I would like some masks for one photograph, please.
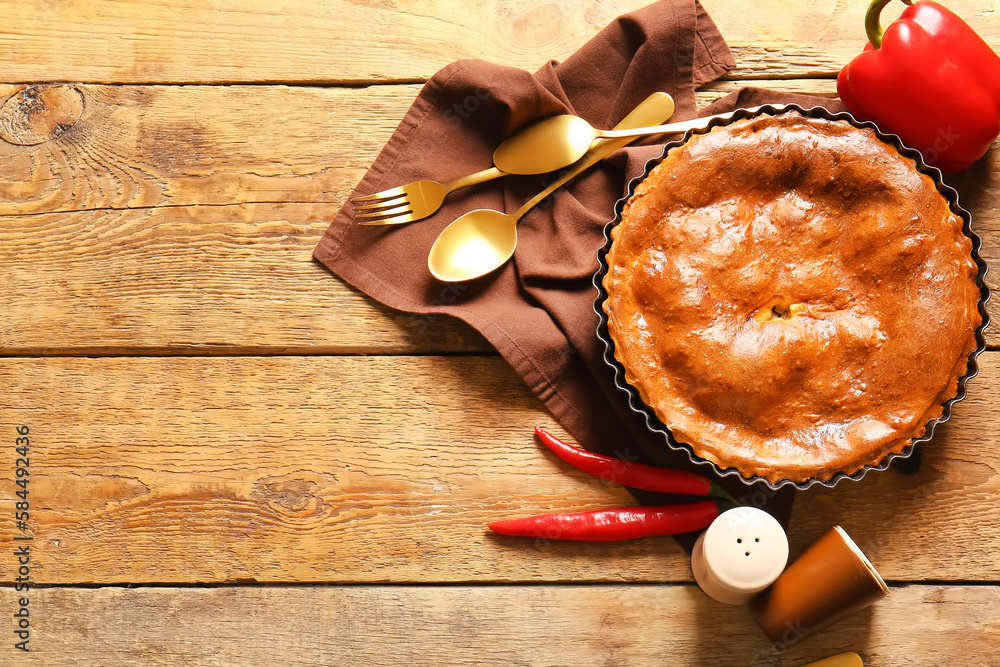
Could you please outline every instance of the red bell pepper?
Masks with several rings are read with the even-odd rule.
[[[878,21],[881,11],[892,0],[874,0],[868,10],[865,27],[870,40],[864,51],[840,71],[837,83],[839,95],[852,114],[859,119],[873,121],[884,131],[897,134],[905,144],[920,151],[927,162],[947,172],[963,171],[985,154],[991,143],[1000,133],[1000,57],[958,16],[931,0],[902,0],[910,6],[883,32]]]

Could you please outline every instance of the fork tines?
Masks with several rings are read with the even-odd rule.
[[[403,222],[402,217],[412,213],[412,209],[403,192],[402,188],[394,188],[382,192],[350,199],[355,211],[355,219],[360,224],[378,224],[391,219],[394,222]]]
[[[364,206],[354,206],[355,212],[355,217],[359,222],[386,217],[392,217],[412,213],[412,209],[409,203],[396,201],[386,204],[381,203]]]
[[[400,186],[389,189],[364,196],[356,197],[350,200],[352,204],[371,202],[380,202],[401,197],[405,195],[404,187]]]

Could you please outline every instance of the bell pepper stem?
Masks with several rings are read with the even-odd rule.
[[[889,4],[893,0],[873,0],[868,8],[865,19],[865,28],[870,44],[876,49],[880,48],[882,39],[884,32],[880,24],[880,15],[885,6]],[[907,5],[912,5],[914,0],[901,0]]]

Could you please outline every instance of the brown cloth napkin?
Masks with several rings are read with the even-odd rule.
[[[578,442],[589,449],[670,467],[692,467],[686,456],[673,451],[628,407],[626,394],[614,385],[612,372],[603,362],[603,345],[596,336],[595,289],[592,283],[604,229],[629,179],[642,172],[646,160],[660,155],[665,136],[619,150],[528,213],[518,224],[519,243],[512,261],[491,275],[466,283],[445,284],[431,277],[426,265],[427,253],[440,231],[458,216],[479,207],[511,212],[556,178],[513,176],[452,193],[434,216],[409,225],[380,227],[356,225],[350,203],[342,207],[315,251],[315,258],[344,280],[388,306],[413,313],[413,327],[427,327],[427,317],[444,313],[465,320],[489,340]],[[443,182],[490,167],[494,148],[512,131],[539,118],[562,113],[578,114],[597,128],[611,128],[651,92],[667,91],[676,102],[675,121],[696,116],[695,89],[734,68],[736,63],[714,23],[696,0],[663,0],[617,19],[564,62],[551,61],[535,73],[474,60],[456,61],[431,77],[353,195],[359,196],[424,178]],[[760,90],[745,90],[716,101],[704,115],[769,102],[797,101],[805,106],[824,104],[840,109],[839,102]],[[725,483],[738,499],[764,506],[786,523],[792,495],[787,490],[777,494],[763,487],[749,488],[730,477]],[[636,492],[642,502],[659,503],[674,499]]]

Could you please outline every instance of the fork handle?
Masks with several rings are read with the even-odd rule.
[[[447,191],[451,192],[455,190],[491,180],[504,176],[504,172],[495,167],[491,167],[484,170],[458,178],[446,184]]]

